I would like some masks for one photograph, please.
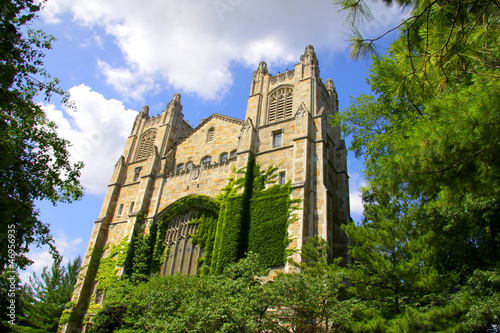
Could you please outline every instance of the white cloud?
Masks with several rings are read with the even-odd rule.
[[[364,211],[362,199],[361,194],[363,194],[359,191],[351,191],[349,197],[350,195],[350,204],[351,214],[360,215],[362,215]]]
[[[366,182],[363,177],[361,173],[357,172],[350,172],[349,184],[350,192],[349,197],[351,216],[355,221],[359,221],[364,211],[363,203],[361,195],[362,195],[361,188],[366,186]],[[355,161],[349,160],[351,165],[359,167]]]
[[[58,132],[60,136],[70,141],[72,145],[69,149],[73,161],[82,161],[86,164],[81,175],[81,182],[88,192],[95,194],[104,194],[115,164],[123,150],[123,144],[129,135],[134,120],[139,112],[132,110],[126,110],[122,102],[113,99],[107,100],[103,96],[84,85],[72,87],[69,91],[72,100],[76,103],[77,111],[65,109],[61,111],[56,109],[54,105],[49,104],[44,106],[49,119],[53,120],[58,127]]]
[[[260,60],[264,60],[275,66],[295,62],[307,44],[313,44],[317,49],[324,48],[337,52],[344,52],[347,28],[344,24],[343,14],[339,14],[338,9],[331,1],[321,0],[308,1],[220,0],[205,1],[189,0],[156,0],[145,3],[134,0],[49,0],[43,15],[48,22],[57,22],[59,16],[68,11],[79,24],[104,28],[105,33],[112,36],[122,53],[126,69],[121,66],[114,67],[102,61],[99,67],[109,83],[126,98],[141,99],[143,94],[156,90],[155,82],[162,81],[183,92],[194,93],[206,99],[221,98],[232,83],[231,64],[236,62],[255,68]],[[375,12],[378,19],[367,25],[365,31],[371,35],[379,35],[400,21],[402,14],[398,9],[388,9],[377,3]],[[113,83],[119,76],[127,76],[123,82]]]
[[[19,276],[22,282],[25,283],[29,282],[29,277],[35,273],[39,278],[45,266],[50,268],[53,262],[53,258],[46,246],[45,246],[37,251],[30,251],[28,254],[28,258],[35,262],[25,270],[20,272]],[[75,259],[77,255],[76,251],[77,245],[81,243],[82,239],[80,238],[68,240],[64,232],[60,232],[54,239],[55,245],[59,253],[63,258],[62,265],[66,265],[71,260]]]

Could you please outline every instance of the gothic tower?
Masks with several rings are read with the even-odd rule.
[[[330,119],[338,110],[338,100],[333,81],[329,78],[324,84],[320,76],[318,61],[313,46],[307,46],[295,68],[273,76],[268,72],[266,62],[261,62],[252,77],[245,119],[241,120],[217,114],[203,120],[193,129],[183,118],[180,95],[176,94],[161,114],[155,117],[148,116],[149,107],[145,106],[136,118],[122,155],[117,162],[98,218],[95,222],[77,285],[74,292],[69,319],[63,326],[63,332],[81,332],[83,319],[91,302],[99,303],[97,274],[100,262],[110,254],[114,246],[131,240],[140,214],[148,227],[165,220],[167,227],[163,241],[171,250],[162,264],[159,274],[195,274],[198,268],[197,259],[203,256],[204,249],[192,243],[191,238],[197,227],[190,223],[199,207],[194,204],[177,214],[169,215],[169,209],[182,199],[200,194],[208,198],[215,198],[227,182],[228,177],[234,176],[234,170],[246,166],[250,156],[254,156],[256,162],[264,167],[277,165],[278,184],[291,183],[291,199],[301,199],[294,221],[288,226],[289,248],[300,250],[307,238],[317,235],[329,243],[331,257],[347,257],[347,239],[340,226],[350,221],[348,180],[345,143],[340,137],[339,127],[331,127]],[[117,265],[116,275],[123,275],[123,267]],[[300,255],[296,251],[292,258],[300,262]],[[284,266],[276,269],[287,271],[290,267]]]
[[[280,166],[279,177],[292,180],[292,198],[303,199],[302,209],[297,212],[298,218],[289,228],[289,233],[295,238],[290,247],[300,249],[306,237],[317,235],[328,242],[331,256],[346,256],[347,246],[347,239],[339,226],[350,220],[346,155],[345,141],[341,140],[339,128],[331,125],[331,116],[338,112],[338,97],[332,80],[328,79],[324,84],[320,78],[318,61],[313,47],[309,45],[293,70],[287,70],[274,76],[268,73],[266,63],[262,61],[253,75],[246,115],[247,122],[255,125],[250,149],[256,154],[256,161],[263,165],[275,164]]]

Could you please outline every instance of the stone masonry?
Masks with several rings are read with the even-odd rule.
[[[138,212],[145,212],[148,223],[156,223],[170,204],[188,195],[199,194],[216,197],[236,168],[245,167],[250,154],[254,154],[257,163],[265,167],[272,165],[278,166],[278,182],[292,181],[292,199],[302,199],[295,221],[289,225],[290,248],[300,249],[307,238],[316,235],[326,240],[330,247],[330,257],[347,256],[347,239],[340,226],[350,221],[348,180],[345,143],[340,137],[340,129],[330,125],[331,116],[338,112],[338,98],[332,79],[323,82],[319,75],[318,61],[312,46],[308,46],[293,69],[273,76],[269,73],[265,62],[260,63],[252,78],[245,121],[214,113],[193,129],[183,118],[180,94],[176,94],[161,114],[150,118],[147,105],[141,111],[136,119],[122,155],[117,162],[98,218],[95,222],[80,274],[81,279],[73,294],[73,320],[64,325],[63,332],[81,332],[82,321],[96,288],[95,279],[100,257],[96,254],[104,249],[103,258],[109,253],[109,245],[118,244],[122,239],[131,237]],[[190,213],[170,221],[166,242],[173,250],[161,269],[162,274],[196,274],[197,259],[204,251],[191,244],[190,238],[196,227],[189,225]],[[292,257],[300,262],[300,255],[297,251]],[[290,267],[281,267],[286,272]]]

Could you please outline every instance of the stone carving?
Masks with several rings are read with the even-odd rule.
[[[293,79],[295,70],[291,70],[291,71],[287,69],[285,73],[279,73],[275,76],[272,77],[270,81],[271,85],[273,85],[277,83],[278,82],[284,82],[285,80],[289,80]]]
[[[267,65],[266,62],[262,61],[261,61],[257,69],[254,73],[254,77],[256,74],[260,74],[264,75],[268,73]]]
[[[191,170],[193,171],[191,173],[192,177],[192,181],[193,180],[199,179],[198,178],[200,174],[200,170],[199,168],[195,168]]]
[[[147,120],[149,117],[149,106],[147,105],[145,105],[136,117],[134,124],[132,128],[131,134],[138,129],[138,127],[142,119],[146,118]]]
[[[120,156],[116,164],[115,165],[115,169],[116,167],[120,167],[124,164],[125,160],[124,162],[124,156],[122,156],[124,155]]]

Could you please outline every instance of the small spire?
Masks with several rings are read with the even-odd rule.
[[[335,87],[333,82],[331,78],[327,79],[327,80],[325,84],[326,89],[330,91],[335,91]]]
[[[172,99],[167,105],[167,110],[171,108],[171,107],[174,108],[177,106],[180,106],[180,109],[178,110],[182,111],[182,107],[180,101],[181,101],[181,97],[180,93],[175,93]]]
[[[265,61],[261,61],[259,64],[259,65],[256,71],[255,71],[256,73],[267,74],[268,72],[267,65]]]
[[[304,53],[300,58],[301,61],[304,62],[308,62],[307,59],[309,59],[309,62],[312,63],[317,63],[317,59],[315,51],[313,46],[311,45],[307,45]]]
[[[145,105],[141,110],[138,116],[141,118],[148,118],[149,116],[149,106],[147,105]]]

